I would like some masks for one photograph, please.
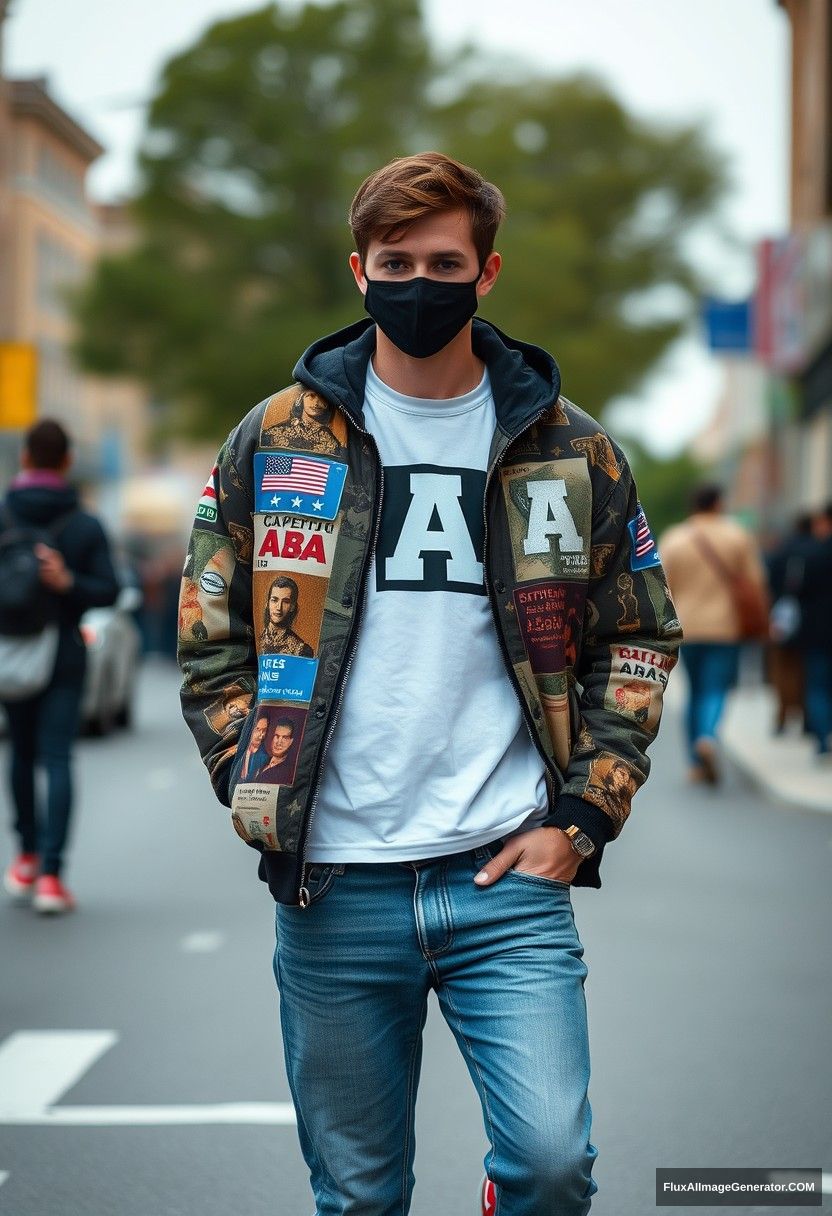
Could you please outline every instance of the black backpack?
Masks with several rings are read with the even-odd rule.
[[[38,527],[16,518],[7,503],[0,511],[0,635],[21,636],[37,634],[57,618],[57,598],[40,581],[38,559],[34,547],[41,542],[54,548],[57,538],[70,517],[76,513],[76,507],[64,512],[48,526]]]

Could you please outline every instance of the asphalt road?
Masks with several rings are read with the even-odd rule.
[[[143,674],[137,730],[80,746],[78,765],[79,808],[68,875],[81,907],[71,916],[46,921],[19,907],[0,904],[0,1215],[7,1216],[310,1216],[314,1207],[293,1123],[285,1118],[290,1098],[282,1062],[276,993],[271,972],[273,903],[256,876],[256,856],[240,843],[216,801],[178,711],[176,669],[153,664]],[[731,776],[719,794],[686,788],[681,775],[678,723],[671,708],[654,751],[654,775],[637,798],[631,821],[604,858],[602,891],[574,890],[575,917],[586,952],[592,1064],[593,1141],[599,1148],[593,1216],[641,1216],[654,1211],[656,1166],[832,1167],[830,1094],[832,1090],[830,935],[832,816],[791,811],[766,803]],[[434,1002],[428,1022],[418,1105],[415,1216],[466,1216],[477,1211],[475,1195],[487,1146],[476,1098],[463,1062]],[[3,835],[0,859],[6,865],[13,842]],[[802,1211],[746,1207],[744,1212]]]

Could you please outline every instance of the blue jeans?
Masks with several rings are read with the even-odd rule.
[[[700,739],[714,739],[723,713],[728,692],[735,684],[737,679],[740,647],[737,643],[694,642],[682,644],[680,654],[685,667],[689,685],[687,711],[685,721],[688,749],[692,763],[698,762],[693,746]]]
[[[286,1067],[296,1112],[301,1149],[309,1167],[318,1216],[404,1216],[409,1210],[414,1180],[414,1114],[429,991],[435,989],[441,1011],[455,1037],[479,1095],[489,1147],[484,1166],[497,1187],[497,1216],[585,1216],[597,1186],[590,1173],[598,1150],[590,1143],[589,1056],[584,982],[587,974],[567,883],[511,871],[486,890],[475,886],[473,876],[501,846],[495,844],[426,861],[311,867],[309,907],[277,905],[275,959]]]
[[[804,658],[806,718],[807,727],[815,735],[819,751],[826,753],[829,749],[829,739],[832,732],[832,651],[825,649],[807,649]]]
[[[40,872],[59,876],[68,833],[72,806],[71,750],[79,729],[82,684],[78,682],[52,685],[37,697],[4,704],[9,726],[10,754],[9,778],[15,814],[14,823],[21,853],[40,853]],[[39,815],[36,808],[35,765],[43,765],[47,780],[45,814]]]

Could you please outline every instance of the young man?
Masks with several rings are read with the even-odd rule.
[[[408,1211],[413,1183],[413,1118],[428,994],[433,988],[478,1089],[491,1148],[485,1165],[503,1216],[583,1216],[594,1192],[583,952],[570,907],[570,884],[598,887],[600,855],[627,818],[631,794],[648,776],[646,750],[658,726],[663,690],[681,634],[626,460],[596,422],[561,396],[559,370],[546,352],[509,338],[472,315],[498,279],[501,260],[492,245],[505,208],[500,192],[473,170],[435,152],[396,160],[365,180],[351,206],[352,272],[370,317],[312,345],[295,367],[296,384],[256,406],[233,431],[217,459],[214,533],[237,556],[234,577],[221,594],[226,626],[213,640],[181,639],[183,711],[239,835],[261,851],[259,873],[277,901],[276,971],[287,1069],[319,1215],[390,1216]],[[272,788],[240,780],[240,759],[263,702],[294,707],[299,743],[291,784]],[[303,633],[317,657],[259,655],[254,642],[257,605],[277,573],[294,578],[308,607]],[[257,696],[237,741],[206,729],[205,709],[231,681]],[[329,420],[322,447],[294,450],[282,429],[299,395]],[[649,686],[649,705],[635,712],[615,694],[635,676]]]
[[[71,750],[78,732],[87,653],[78,626],[85,609],[113,604],[119,589],[105,535],[97,519],[80,509],[77,492],[65,478],[71,463],[69,437],[59,422],[43,419],[31,428],[25,439],[21,467],[6,496],[3,521],[46,537],[37,544],[40,581],[53,598],[59,636],[55,668],[49,684],[40,694],[5,704],[11,746],[9,778],[20,852],[3,877],[6,890],[18,900],[32,897],[35,910],[42,913],[64,913],[75,907],[74,897],[62,881],[62,869],[72,810]],[[41,764],[47,777],[45,805],[39,809],[34,772]]]

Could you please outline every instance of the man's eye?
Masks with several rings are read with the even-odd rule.
[[[404,263],[399,259],[388,259],[383,264],[383,268],[392,272],[396,272],[403,268]]]
[[[451,272],[459,268],[459,262],[452,259],[442,259],[438,264],[438,268],[443,271]]]

